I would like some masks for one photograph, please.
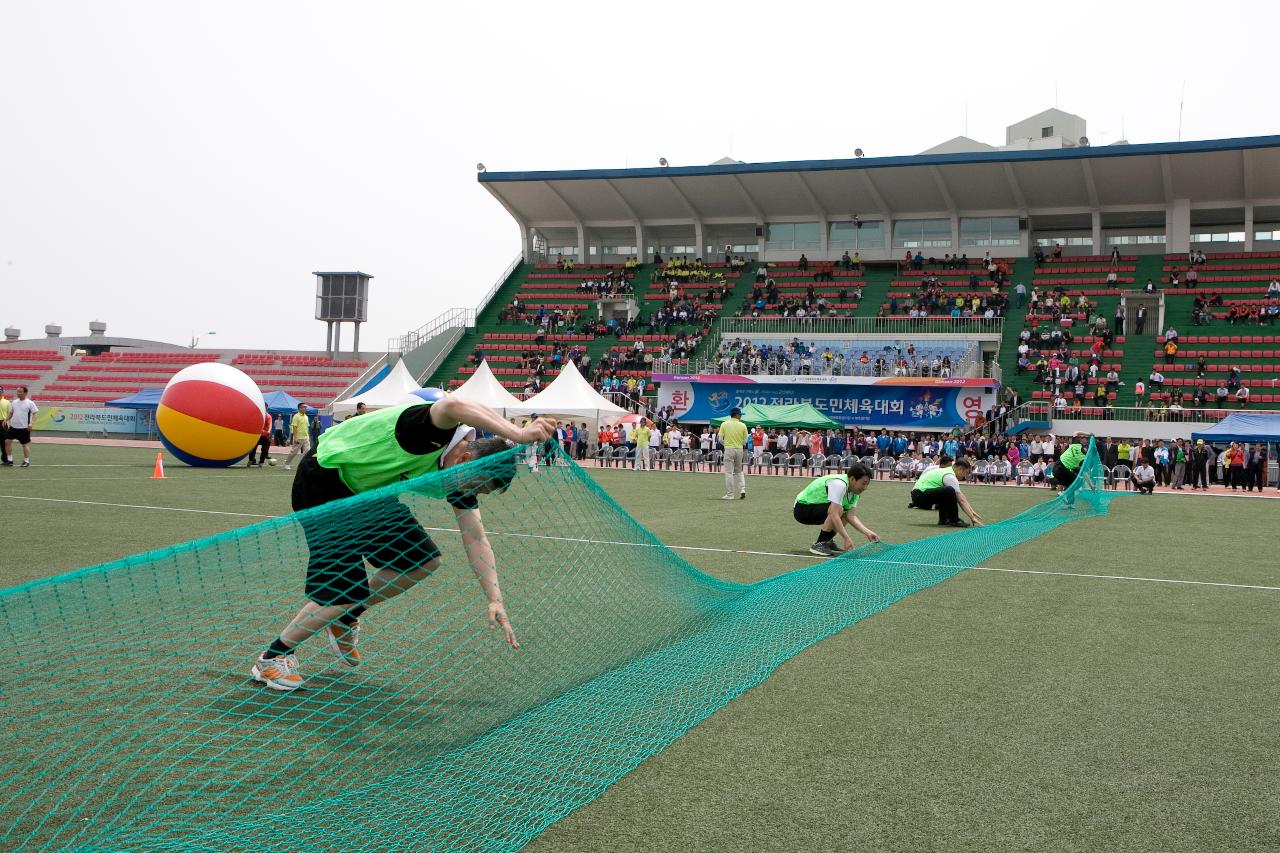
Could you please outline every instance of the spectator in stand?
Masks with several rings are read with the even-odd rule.
[[[1220,384],[1215,391],[1215,403],[1218,408],[1226,408],[1229,392],[1228,388]]]
[[[1163,347],[1164,353],[1165,365],[1174,363],[1178,350],[1178,345],[1175,340],[1167,340]]]
[[[1134,386],[1135,400],[1135,406],[1140,407],[1144,406],[1145,384],[1140,380],[1136,381]]]
[[[1165,376],[1154,367],[1149,375],[1148,380],[1150,386],[1153,394],[1159,392],[1163,393],[1163,388]]]
[[[1060,243],[1055,243],[1052,252],[1053,260],[1056,262],[1061,260],[1063,255],[1063,249]]]
[[[1140,336],[1144,334],[1145,327],[1147,316],[1147,308],[1141,305],[1137,308],[1136,317],[1136,328],[1135,333]]]
[[[1235,392],[1235,401],[1240,408],[1246,408],[1248,401],[1250,392],[1248,387],[1242,384]]]

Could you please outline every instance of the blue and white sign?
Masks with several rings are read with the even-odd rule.
[[[947,380],[844,377],[840,379],[805,377],[805,381],[768,381],[775,377],[750,377],[731,375],[658,375],[658,405],[674,407],[677,418],[696,423],[727,415],[731,409],[749,404],[782,405],[808,403],[844,426],[944,430],[963,425],[995,404],[995,381],[978,379]]]

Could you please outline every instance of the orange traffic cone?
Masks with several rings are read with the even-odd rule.
[[[155,480],[160,479],[166,479],[163,467],[162,452],[157,452],[154,469],[151,479]]]

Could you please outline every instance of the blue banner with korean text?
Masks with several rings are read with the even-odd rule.
[[[945,430],[961,426],[993,405],[995,397],[995,383],[989,379],[917,380],[889,379],[852,381],[848,378],[822,381],[806,376],[804,381],[769,382],[774,377],[658,375],[658,405],[673,405],[677,419],[690,422],[702,422],[727,415],[732,408],[748,404],[785,405],[808,403],[844,426]]]

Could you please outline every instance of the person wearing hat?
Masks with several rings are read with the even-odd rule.
[[[4,387],[0,384],[0,460],[5,467],[13,464],[8,451],[8,427],[12,411],[12,406],[9,400],[4,397]]]
[[[368,609],[412,588],[440,566],[440,551],[410,508],[395,491],[383,497],[353,502],[344,513],[305,512],[299,518],[309,548],[304,591],[308,601],[252,665],[250,677],[274,690],[289,691],[304,686],[294,649],[313,635],[323,630],[331,652],[346,666],[355,667],[362,661],[357,645],[360,617]],[[546,441],[555,433],[555,421],[539,417],[519,428],[480,403],[448,394],[435,401],[402,404],[344,421],[323,434],[316,447],[309,449],[298,467],[292,486],[292,506],[295,512],[311,510],[401,481],[440,471],[506,450],[515,445]],[[474,478],[455,481],[445,499],[454,510],[469,564],[487,598],[489,625],[502,629],[507,644],[518,649],[517,639],[505,609],[494,556],[481,520],[477,495],[505,491],[516,474],[516,460],[510,455]],[[476,441],[477,427],[498,437]]]
[[[748,431],[741,418],[742,413],[740,408],[734,407],[730,413],[730,418],[720,425],[720,438],[724,448],[724,467],[726,490],[723,500],[734,500],[735,490],[739,499],[746,499],[746,492],[744,466],[744,452]]]
[[[1211,456],[1210,451],[1206,444],[1204,439],[1197,439],[1191,454],[1190,469],[1192,490],[1200,489],[1207,490],[1208,486],[1208,475],[1207,470]]]

